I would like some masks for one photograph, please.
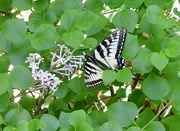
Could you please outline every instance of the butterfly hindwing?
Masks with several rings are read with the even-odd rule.
[[[99,85],[103,83],[102,78],[103,69],[98,66],[94,58],[90,56],[85,56],[86,60],[86,63],[84,69],[84,74],[85,82],[87,86],[87,87],[91,87]]]
[[[85,76],[85,83],[87,86],[88,87],[93,87],[99,85],[103,83],[102,78],[102,74],[105,69],[122,69],[124,65],[125,61],[121,56],[125,41],[126,37],[127,30],[125,29],[117,29],[108,36],[102,41],[100,42],[96,48],[95,48],[93,53],[92,56],[85,56],[86,60],[84,76]]]

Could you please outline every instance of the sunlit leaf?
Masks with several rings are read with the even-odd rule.
[[[146,79],[145,81],[144,79],[143,86],[143,91],[147,97],[151,98],[149,99],[157,100],[161,100],[163,99],[169,94],[170,90],[170,86],[167,80],[151,73]]]
[[[137,114],[137,108],[135,104],[130,102],[117,102],[112,104],[108,107],[107,116],[108,120],[110,121],[114,121],[120,124],[121,127],[125,127],[128,126],[134,122],[135,117]]]
[[[104,84],[107,85],[111,83],[115,80],[117,75],[115,71],[111,70],[105,70],[102,75]]]
[[[13,19],[5,21],[2,25],[2,33],[6,39],[10,41],[10,42],[17,43],[21,41],[26,35],[27,29],[26,24],[23,20],[17,19]]]

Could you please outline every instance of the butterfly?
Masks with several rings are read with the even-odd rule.
[[[84,68],[84,75],[85,83],[87,87],[94,87],[99,85],[103,83],[102,76],[103,71],[105,70],[122,69],[125,65],[125,61],[123,57],[121,56],[126,38],[127,30],[122,28],[123,29],[117,29],[109,35],[103,40],[102,40],[94,50],[92,56],[85,55],[86,62]]]

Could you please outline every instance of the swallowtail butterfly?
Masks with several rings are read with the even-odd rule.
[[[118,69],[122,69],[125,65],[125,61],[123,57],[121,56],[123,49],[126,37],[127,31],[126,29],[116,29],[116,30],[99,43],[99,44],[94,50],[92,56],[89,56],[85,55],[86,61],[84,69],[84,73],[85,83],[87,87],[92,87],[97,86],[103,83],[102,78],[102,74],[104,70],[109,69],[107,70]]]

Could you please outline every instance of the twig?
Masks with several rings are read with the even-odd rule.
[[[159,111],[152,120],[151,120],[141,129],[143,130],[152,122],[158,117],[161,113],[168,105],[169,104],[166,105],[160,110]]]
[[[44,103],[45,100],[49,94],[47,93],[46,97],[45,95],[44,98],[42,98],[38,105],[37,106],[37,107],[34,112],[34,116],[38,115],[39,111],[40,113],[41,107]]]
[[[134,79],[132,86],[132,89],[134,89],[137,85],[139,81],[139,79],[141,75],[139,74],[137,74]]]

